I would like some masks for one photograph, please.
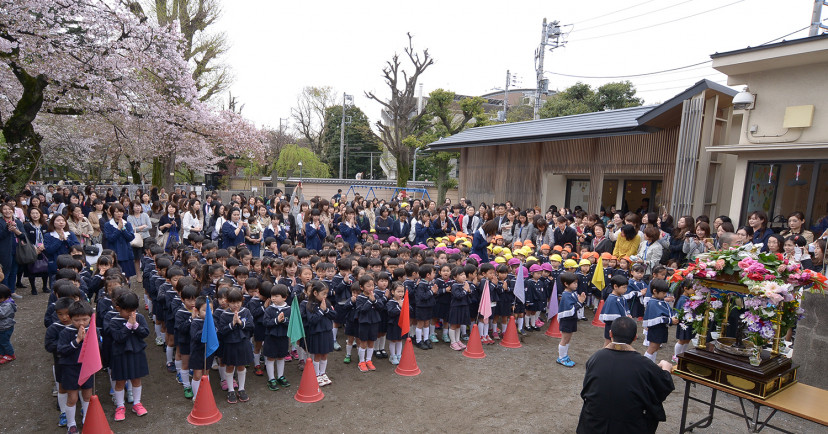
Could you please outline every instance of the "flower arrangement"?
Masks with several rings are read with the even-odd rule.
[[[676,285],[688,280],[693,283],[695,292],[680,313],[682,319],[698,333],[702,333],[704,314],[709,309],[709,321],[719,321],[728,314],[723,309],[728,297],[742,297],[746,312],[741,315],[749,340],[760,347],[769,343],[775,336],[775,322],[778,322],[782,332],[794,326],[797,320],[802,318],[804,312],[799,303],[802,289],[822,293],[828,288],[826,277],[814,271],[802,269],[800,264],[790,262],[780,255],[760,252],[758,246],[748,246],[712,252],[702,255],[684,269],[677,270],[669,281]],[[746,295],[714,291],[703,284],[705,279],[737,283],[747,288]]]

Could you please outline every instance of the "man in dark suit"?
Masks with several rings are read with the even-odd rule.
[[[568,219],[562,215],[556,218],[556,228],[553,233],[554,241],[554,245],[563,247],[569,243],[574,250],[577,242],[577,235],[576,230],[568,226]]]

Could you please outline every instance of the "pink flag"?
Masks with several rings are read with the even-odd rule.
[[[557,293],[557,278],[554,283],[552,292],[547,308],[547,318],[551,318],[556,315],[557,315],[559,308]]]
[[[93,313],[88,330],[84,338],[77,361],[81,364],[81,368],[77,384],[82,385],[93,375],[102,368],[100,353],[99,342],[96,329],[96,315]]]
[[[482,292],[479,308],[479,313],[485,320],[492,316],[491,297],[490,295],[489,282],[487,279]]]

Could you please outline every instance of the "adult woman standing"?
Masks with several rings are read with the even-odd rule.
[[[85,217],[83,215],[81,206],[77,205],[73,203],[68,206],[67,220],[68,230],[73,233],[74,233],[83,246],[91,242],[91,238],[95,232],[89,220]]]
[[[811,270],[819,272],[825,274],[826,270],[826,265],[828,265],[828,260],[826,260],[825,252],[826,250],[826,239],[822,238],[817,240],[813,243],[814,249],[812,256],[812,265]]]
[[[626,256],[632,256],[637,254],[639,250],[639,246],[641,243],[641,238],[638,232],[632,224],[625,224],[620,228],[620,232],[617,237],[616,244],[613,250],[613,255],[620,259]]]
[[[326,229],[324,225],[321,221],[321,212],[318,208],[314,208],[308,215],[308,220],[305,225],[304,230],[306,241],[306,248],[309,250],[321,251],[322,245],[327,235]]]
[[[792,235],[801,235],[810,245],[814,240],[814,236],[813,232],[803,228],[805,218],[802,212],[797,211],[790,214],[788,218],[788,222],[789,228],[779,234],[786,238]]]
[[[133,227],[128,221],[124,219],[125,213],[125,208],[120,204],[111,204],[109,209],[112,219],[103,226],[104,236],[107,240],[109,248],[114,251],[118,259],[118,263],[125,276],[129,278],[136,274],[133,252],[130,242],[134,239],[135,235]]]
[[[257,219],[260,225],[264,228],[270,226],[271,221],[271,217],[268,211],[266,206],[264,204],[260,204],[256,206],[257,212]]]
[[[663,246],[658,242],[660,237],[660,232],[658,228],[654,226],[647,226],[644,230],[645,241],[640,243],[637,256],[637,262],[643,263],[646,267],[645,272],[645,276],[653,274],[652,273],[653,268],[659,264],[663,253]]]
[[[227,207],[219,202],[213,202],[213,208],[212,217],[208,227],[211,232],[211,236],[212,240],[218,242],[220,245],[221,233],[221,229],[223,225],[226,221]]]
[[[203,227],[203,219],[201,206],[201,202],[197,199],[190,199],[188,203],[187,210],[182,219],[182,240],[185,245],[189,245],[189,235],[192,233],[201,234]]]
[[[291,207],[288,202],[283,200],[279,202],[278,207],[279,212],[282,216],[281,223],[288,237],[291,242],[295,242],[297,234],[298,227],[297,226],[297,221],[295,217],[291,212]]]
[[[474,232],[470,254],[477,254],[481,259],[481,263],[489,261],[487,250],[489,244],[496,233],[498,228],[498,224],[496,220],[489,220]]]
[[[39,208],[31,206],[28,210],[28,219],[24,226],[26,237],[31,245],[35,247],[36,252],[40,255],[44,253],[45,247],[44,237],[48,232],[48,222],[45,216]],[[27,269],[25,273],[29,280],[32,296],[37,294],[35,282],[36,278],[40,277],[42,281],[41,291],[45,293],[49,292],[48,274],[48,270],[33,273],[31,269]]]
[[[8,203],[3,203],[2,208],[3,224],[0,224],[0,263],[5,277],[2,283],[5,284],[14,294],[16,287],[17,273],[16,250],[19,242],[18,238],[22,235],[24,230],[23,225],[19,220],[14,217],[15,211],[13,206]]]
[[[694,234],[689,234],[685,236],[683,246],[683,251],[687,256],[688,261],[694,261],[700,255],[709,251],[712,245],[708,245],[708,238],[710,238],[710,225],[704,222],[698,222],[696,225]]]
[[[534,219],[534,223],[529,226],[531,226],[530,235],[526,238],[535,244],[536,251],[540,251],[541,247],[545,244],[550,246],[554,244],[554,229],[550,229],[544,215],[536,212]]]
[[[144,210],[143,203],[136,201],[130,205],[130,213],[127,220],[132,226],[135,236],[140,236],[142,240],[142,245],[150,236],[150,230],[152,226],[150,218],[148,214]],[[143,247],[132,247],[135,271],[140,269],[140,258],[142,257]],[[137,275],[137,281],[142,283],[142,276],[139,272]]]
[[[57,271],[57,257],[63,254],[68,254],[72,245],[80,244],[77,238],[73,233],[66,230],[67,224],[65,217],[61,214],[54,214],[50,220],[48,227],[49,233],[44,238],[44,251],[46,255],[48,263],[48,270],[50,285],[53,283],[55,274]]]
[[[150,198],[150,195],[144,192],[141,196],[140,203],[142,207],[144,214],[145,212],[148,216],[152,209],[152,202]]]
[[[593,227],[594,236],[592,240],[592,248],[594,252],[600,253],[612,253],[613,247],[613,242],[606,237],[606,229],[603,223],[598,222]]]
[[[768,216],[764,211],[758,210],[751,213],[748,218],[748,224],[754,231],[752,239],[752,243],[755,245],[760,245],[763,252],[768,252],[767,239],[774,233],[771,229],[767,227],[768,223]]]
[[[692,236],[695,225],[694,217],[686,215],[679,218],[677,222],[671,238],[669,250],[670,258],[676,260],[680,266],[686,262],[687,256],[683,250],[685,240],[688,236]]]
[[[173,202],[169,202],[166,206],[166,212],[159,220],[158,228],[162,234],[161,244],[164,246],[166,251],[170,251],[170,245],[175,242],[175,243],[179,242],[179,233],[181,226],[181,220],[178,211],[178,205]]]
[[[387,241],[391,235],[394,222],[394,219],[389,216],[389,209],[386,207],[381,207],[380,210],[380,214],[377,218],[374,226],[379,240],[382,241]]]
[[[530,234],[533,228],[532,224],[528,221],[528,214],[525,210],[520,212],[517,219],[517,224],[513,226],[512,233],[512,241],[516,242],[520,241],[522,243],[530,237]]]
[[[238,246],[245,243],[246,229],[247,223],[241,220],[241,212],[239,208],[234,207],[229,210],[227,219],[223,224],[221,228],[221,240],[220,248],[226,248],[230,246]]]

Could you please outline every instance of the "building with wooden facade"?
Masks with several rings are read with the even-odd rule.
[[[459,151],[459,194],[475,202],[503,202],[510,199],[518,207],[578,206],[596,213],[600,208],[668,210],[675,215],[714,213],[729,207],[730,195],[717,181],[717,174],[731,169],[727,164],[735,164],[735,159],[719,154],[705,152],[706,147],[727,144],[731,101],[736,91],[707,80],[702,80],[663,104],[474,128],[429,144],[429,149],[441,151]]]

